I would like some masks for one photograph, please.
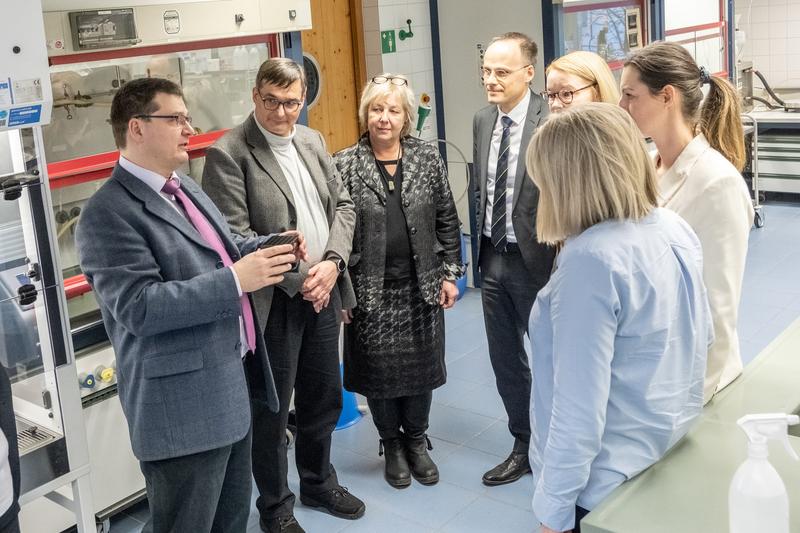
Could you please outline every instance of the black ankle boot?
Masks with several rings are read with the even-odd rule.
[[[411,475],[409,467],[404,451],[402,440],[398,438],[381,439],[380,444],[379,455],[385,455],[385,480],[392,486],[396,488],[404,488],[410,486],[411,482]]]
[[[431,485],[436,484],[439,480],[439,472],[437,467],[427,452],[433,449],[429,438],[424,434],[419,437],[405,437],[405,444],[406,458],[411,469],[411,473],[416,480],[425,485]]]

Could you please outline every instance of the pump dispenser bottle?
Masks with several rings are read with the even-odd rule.
[[[756,532],[789,533],[789,502],[785,486],[778,473],[768,460],[768,440],[779,440],[783,442],[788,454],[796,460],[800,460],[788,441],[788,426],[800,423],[800,416],[779,414],[757,414],[745,416],[736,421],[748,436],[748,457],[737,470],[731,482],[729,492],[729,515],[730,533],[751,533]]]

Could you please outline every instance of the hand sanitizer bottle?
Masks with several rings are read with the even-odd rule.
[[[778,473],[768,460],[768,449],[767,444],[769,440],[781,440],[790,456],[796,460],[800,460],[788,441],[788,426],[800,423],[800,416],[780,414],[757,414],[745,416],[736,421],[748,436],[748,457],[737,470],[731,482],[729,492],[729,515],[730,533],[752,533],[756,532],[789,533],[789,502],[785,486]]]

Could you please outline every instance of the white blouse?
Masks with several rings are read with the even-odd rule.
[[[710,146],[704,135],[700,134],[687,145],[673,165],[659,180],[660,197],[659,204],[676,212],[686,220],[699,237],[703,250],[703,276],[707,289],[716,339],[708,352],[704,393],[705,403],[740,375],[743,367],[741,359],[737,331],[738,312],[750,230],[754,217],[754,211],[749,193],[741,175],[727,159]]]

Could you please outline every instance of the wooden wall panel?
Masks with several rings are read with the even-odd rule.
[[[311,0],[312,29],[302,32],[303,51],[312,54],[319,64],[322,74],[322,81],[320,98],[316,105],[308,110],[309,126],[322,132],[328,145],[328,149],[332,153],[351,145],[358,139],[359,133],[357,116],[358,102],[362,72],[363,53],[354,47],[354,25],[358,26],[357,32],[361,33],[359,12],[355,18],[351,16],[352,4],[361,5],[351,0]]]

